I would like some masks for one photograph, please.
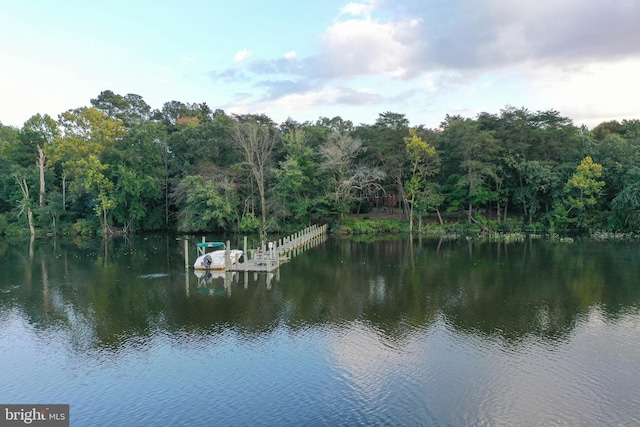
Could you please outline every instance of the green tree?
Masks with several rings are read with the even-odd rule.
[[[387,112],[381,113],[374,124],[361,126],[353,134],[364,142],[366,148],[363,152],[365,163],[370,169],[380,168],[383,173],[389,178],[396,192],[402,196],[403,204],[405,213],[408,219],[409,210],[407,206],[404,181],[409,174],[410,166],[408,160],[404,138],[409,135],[409,121],[404,114]]]
[[[168,225],[174,214],[178,214],[176,201],[169,196],[186,176],[199,174],[202,169],[207,170],[212,164],[226,169],[232,168],[236,169],[238,173],[228,173],[234,180],[236,175],[244,173],[245,169],[237,167],[242,158],[240,153],[230,135],[230,131],[233,120],[218,109],[211,118],[203,119],[196,117],[190,117],[195,121],[176,126],[172,131],[171,127],[167,128],[163,122],[158,123],[164,128],[163,136],[158,137],[158,147],[161,152],[165,171],[163,185],[165,197],[165,221]]]
[[[113,194],[116,204],[112,212],[117,225],[122,225],[125,231],[139,229],[154,230],[163,226],[164,209],[163,190],[166,184],[167,172],[161,148],[158,143],[166,137],[164,130],[159,124],[149,121],[136,125],[130,129],[122,139],[117,140],[113,146],[106,150],[102,156],[102,160],[108,167],[105,173],[109,180],[114,183]]]
[[[95,192],[94,199],[94,210],[96,214],[100,219],[103,235],[107,235],[111,233],[108,217],[109,213],[117,206],[117,201],[114,190],[115,184],[105,176],[105,172],[109,166],[104,164],[94,155],[90,155],[88,158],[80,160],[78,164],[83,170],[83,185],[86,191]]]
[[[230,181],[223,176],[208,176],[193,175],[186,177],[181,181],[176,190],[178,202],[183,206],[178,217],[178,231],[186,231],[226,230],[238,220],[234,187]]]
[[[151,119],[158,121],[164,125],[169,134],[178,130],[179,120],[185,118],[198,118],[198,122],[200,121],[200,117],[202,113],[198,105],[188,105],[182,102],[174,100],[164,103],[162,109],[158,110],[154,110],[151,114]]]
[[[105,113],[94,108],[83,107],[62,113],[58,120],[58,127],[61,133],[45,151],[50,161],[54,164],[59,163],[62,177],[63,203],[63,208],[66,208],[66,178],[72,178],[70,190],[78,194],[85,193],[90,194],[95,203],[95,211],[101,220],[102,226],[105,233],[109,231],[107,214],[115,207],[115,197],[111,192],[115,188],[112,182],[107,184],[108,179],[104,173],[107,166],[102,163],[101,159],[104,153],[115,145],[117,141],[125,135],[125,129],[123,123],[115,119],[108,117]]]
[[[539,200],[535,197],[538,193],[538,187],[528,182],[537,179],[526,175],[528,171],[537,171],[538,160],[532,160],[531,148],[535,143],[537,135],[535,120],[535,115],[525,108],[517,108],[508,105],[500,111],[499,116],[482,113],[477,117],[482,129],[495,131],[497,138],[501,145],[501,153],[496,162],[496,169],[500,177],[498,187],[497,214],[499,219],[506,221],[509,207],[517,209],[518,205],[522,206],[524,216],[531,222],[538,209]]]
[[[409,130],[410,137],[405,137],[406,149],[410,160],[412,164],[411,175],[406,185],[405,191],[409,208],[409,231],[413,232],[414,212],[417,206],[419,212],[421,207],[426,207],[434,202],[434,194],[435,186],[427,180],[438,172],[438,157],[436,149],[417,135],[417,130],[413,128]]]
[[[616,133],[609,133],[598,144],[594,158],[603,168],[603,177],[607,183],[604,196],[607,201],[611,201],[624,187],[628,172],[639,164],[640,160],[640,144],[635,144],[633,140],[627,139]]]
[[[592,130],[593,137],[598,141],[602,141],[606,136],[613,134],[620,134],[622,129],[622,125],[616,119],[611,121],[606,121],[599,124],[594,128]]]
[[[0,147],[4,147],[5,144],[14,142],[18,138],[19,130],[14,127],[10,126],[4,125],[0,121]]]
[[[541,210],[543,206],[551,206],[553,190],[561,185],[562,178],[556,169],[554,163],[537,160],[517,161],[510,165],[518,179],[517,185],[512,188],[512,196],[514,200],[514,204],[518,203],[522,205],[524,217],[529,224],[532,224],[537,215]]]
[[[576,128],[568,117],[562,117],[558,111],[552,110],[548,111],[538,111],[532,118],[533,124],[535,128],[535,134],[528,158],[556,162],[559,164],[575,164],[581,160],[585,155],[582,141],[580,135],[580,129]]]
[[[105,90],[100,93],[97,98],[89,100],[93,107],[105,113],[107,117],[116,119],[122,122],[128,128],[141,123],[149,119],[151,112],[151,108],[140,95],[134,94],[128,94],[124,96],[116,94],[110,90]]]
[[[311,214],[316,210],[319,202],[317,192],[321,177],[319,166],[318,156],[310,145],[305,128],[301,127],[287,130],[282,139],[286,152],[285,159],[279,163],[279,167],[275,171],[276,184],[275,189],[282,204],[281,218],[288,220],[297,219],[301,224],[309,223]]]
[[[640,167],[635,167],[627,172],[624,186],[612,201],[612,225],[615,230],[633,231],[637,233],[640,229]]]
[[[592,157],[585,157],[577,168],[575,172],[565,185],[564,191],[566,196],[562,201],[556,216],[560,223],[576,229],[580,231],[592,231],[597,227],[602,225],[598,221],[598,205],[600,196],[605,185],[604,181],[600,179],[602,176],[602,166],[593,162]]]
[[[454,175],[456,171],[452,170],[455,165],[460,178],[454,183],[457,187],[465,189],[466,211],[469,223],[475,221],[474,214],[474,207],[498,199],[498,194],[495,189],[500,179],[496,169],[495,162],[500,151],[499,141],[495,137],[495,131],[481,130],[478,122],[474,120],[457,116],[447,116],[442,124],[441,147],[446,157],[450,175]]]
[[[14,203],[12,199],[13,190],[15,185],[15,178],[12,174],[11,168],[14,164],[11,158],[11,152],[13,147],[17,145],[19,133],[18,129],[10,126],[5,126],[0,121],[0,214],[8,212],[14,207]]]
[[[336,132],[343,134],[349,134],[354,131],[354,127],[353,122],[349,120],[344,120],[341,116],[336,116],[330,119],[326,117],[321,117],[316,121],[316,125],[323,128],[328,129],[331,133]]]

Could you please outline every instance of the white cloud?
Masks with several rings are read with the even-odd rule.
[[[340,9],[339,16],[347,15],[358,16],[362,16],[369,17],[371,13],[375,8],[375,4],[373,0],[368,1],[364,1],[359,3],[353,2],[349,3]]]
[[[552,66],[545,67],[532,75],[531,91],[537,93],[539,102],[554,108],[573,119],[577,125],[583,124],[592,127],[613,117],[626,118],[637,118],[640,111],[637,101],[640,97],[640,86],[633,84],[640,72],[640,59],[605,62],[588,64],[580,69],[569,69]]]
[[[324,90],[310,91],[302,93],[295,93],[283,96],[272,103],[277,108],[293,112],[297,109],[306,110],[317,107],[320,104],[329,104],[334,102],[340,95],[340,91],[337,89]]]
[[[497,112],[506,105],[522,106],[534,110],[556,109],[576,122],[594,125],[596,120],[608,120],[625,115],[636,118],[640,112],[634,101],[640,94],[633,83],[640,70],[640,49],[635,42],[640,34],[640,28],[635,23],[640,17],[640,3],[627,1],[605,4],[598,0],[541,0],[535,3],[517,4],[507,0],[458,0],[454,2],[441,2],[374,0],[355,0],[341,8],[332,23],[317,37],[316,51],[303,56],[292,50],[277,58],[263,58],[253,61],[242,72],[218,73],[246,87],[249,83],[262,92],[252,95],[253,102],[272,109],[295,112],[339,106],[346,109],[358,106],[404,112],[417,115],[440,114],[463,112]],[[246,48],[236,54],[236,65],[241,65],[251,53]],[[375,87],[376,93],[358,88]]]
[[[401,77],[407,74],[411,67],[411,59],[415,46],[406,43],[403,39],[405,22],[388,22],[350,19],[346,21],[336,23],[326,30],[323,40],[323,59],[324,65],[329,71],[329,75],[335,77],[345,77],[359,75],[372,75],[382,73],[388,73]]]
[[[234,59],[234,63],[236,66],[241,65],[243,64],[245,59],[251,55],[251,52],[249,51],[246,48],[237,52],[235,55]]]

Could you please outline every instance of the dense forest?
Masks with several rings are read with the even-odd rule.
[[[0,124],[0,234],[126,233],[151,231],[267,233],[320,220],[340,221],[348,214],[390,209],[406,220],[412,230],[425,223],[463,222],[498,231],[542,230],[557,233],[581,234],[595,231],[636,232],[640,229],[640,120],[606,121],[591,129],[576,126],[557,111],[535,111],[507,106],[497,114],[482,113],[473,118],[446,115],[438,128],[412,127],[402,113],[382,112],[374,123],[356,125],[340,116],[301,123],[291,119],[279,124],[264,115],[229,115],[221,110],[212,111],[205,103],[168,102],[155,111],[138,94],[119,95],[107,90],[90,100],[91,106],[71,109],[54,118],[36,113],[20,129]]]

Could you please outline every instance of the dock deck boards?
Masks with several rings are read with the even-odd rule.
[[[281,240],[279,244],[275,242],[270,243],[270,249],[266,249],[263,242],[263,248],[253,249],[243,256],[244,261],[235,264],[230,267],[230,270],[235,271],[260,272],[272,272],[278,269],[280,265],[289,261],[292,255],[306,246],[318,241],[327,231],[327,225],[319,227],[313,226],[289,237]]]
[[[255,259],[249,259],[245,261],[236,263],[232,265],[230,270],[235,271],[265,272],[270,272],[276,270],[280,265],[289,261],[291,259],[288,257],[279,257],[276,261],[276,259],[269,258],[265,258]]]

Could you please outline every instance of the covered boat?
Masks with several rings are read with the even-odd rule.
[[[224,270],[227,253],[228,251],[230,265],[236,264],[243,255],[243,251],[238,249],[220,249],[202,255],[197,258],[194,264],[194,269],[199,270]]]

